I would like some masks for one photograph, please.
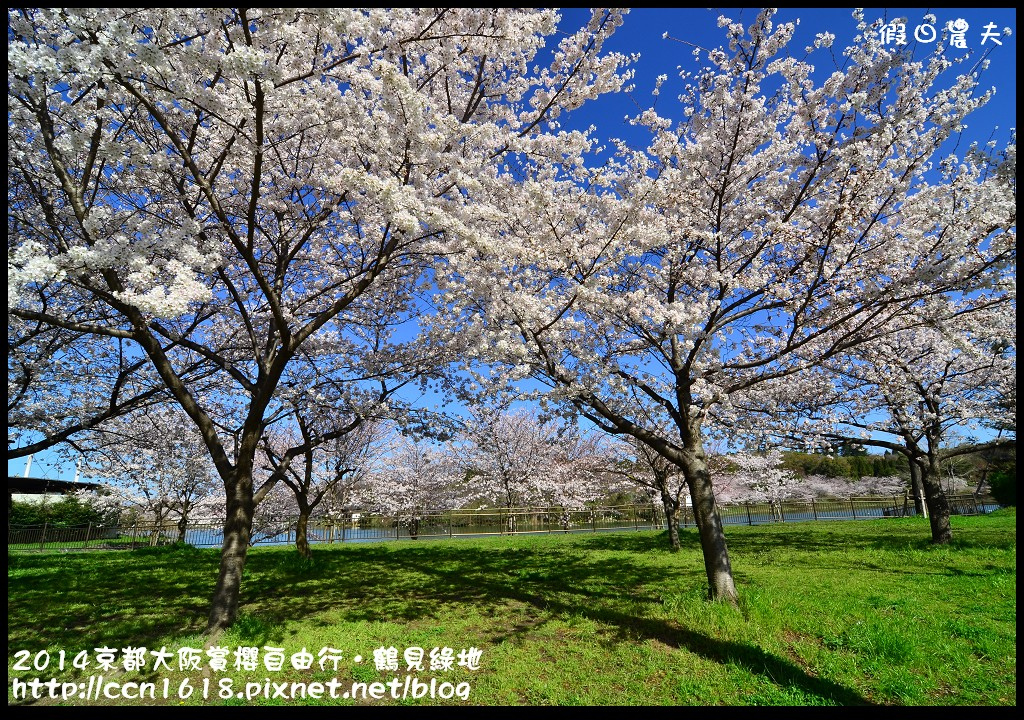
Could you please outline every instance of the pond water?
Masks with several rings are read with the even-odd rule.
[[[309,544],[355,543],[413,539],[426,540],[461,538],[478,538],[501,535],[611,532],[664,529],[663,521],[658,517],[633,517],[624,514],[620,517],[590,517],[588,513],[578,513],[566,529],[553,514],[547,521],[530,517],[518,518],[511,533],[509,522],[449,524],[445,521],[422,520],[414,539],[407,525],[384,527],[325,526],[309,525]],[[758,504],[723,506],[720,511],[724,525],[759,525],[780,522],[794,522],[884,518],[915,514],[913,504],[906,505],[883,501],[865,502],[825,501],[817,503],[784,503],[777,510],[764,503]],[[188,530],[185,542],[202,547],[220,547],[223,539],[219,528]],[[255,546],[291,545],[295,542],[295,533],[290,531],[257,538]],[[986,514],[1001,507],[992,503],[977,503],[977,513]],[[680,526],[685,529],[694,527],[692,515],[688,510],[681,519]],[[973,515],[973,502],[970,507],[954,507],[954,515],[965,510]]]

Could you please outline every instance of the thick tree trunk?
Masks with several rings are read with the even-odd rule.
[[[251,468],[246,473],[239,469],[225,484],[227,502],[222,552],[219,573],[212,602],[207,629],[207,633],[213,634],[229,628],[237,617],[241,582],[251,535],[254,507]]]
[[[308,522],[312,511],[306,506],[301,505],[296,528],[296,547],[300,556],[307,559],[312,559],[312,552],[308,540]]]
[[[733,605],[738,605],[738,595],[734,582],[721,517],[718,511],[712,484],[702,448],[684,451],[681,465],[690,490],[694,517],[699,533],[705,563],[710,599],[727,602]]]
[[[933,544],[948,544],[952,539],[952,532],[950,522],[950,506],[946,495],[942,489],[941,482],[941,470],[937,458],[931,457],[922,473],[922,483],[924,487]]]

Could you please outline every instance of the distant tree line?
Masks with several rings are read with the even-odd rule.
[[[96,508],[74,496],[65,496],[54,502],[47,499],[40,502],[13,501],[10,506],[9,526],[30,526],[47,524],[54,527],[66,527],[108,524],[113,524],[117,521],[114,515]]]
[[[819,475],[832,478],[844,477],[852,479],[857,479],[867,476],[883,477],[892,475],[909,476],[909,465],[904,457],[894,453],[887,453],[879,455],[860,454],[852,455],[830,455],[796,452],[785,452],[783,458],[782,467],[803,476]]]

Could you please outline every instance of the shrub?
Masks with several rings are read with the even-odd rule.
[[[1002,468],[993,472],[989,476],[988,481],[992,497],[1002,506],[1016,506],[1016,481],[1015,468],[1010,468]]]
[[[84,526],[90,523],[97,525],[110,521],[102,513],[73,497],[66,496],[56,501],[45,500],[39,503],[25,502],[12,502],[9,518],[9,525],[21,526],[49,524],[53,526]]]

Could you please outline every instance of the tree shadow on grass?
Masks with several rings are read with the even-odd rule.
[[[368,544],[314,548],[314,562],[301,561],[293,548],[252,550],[243,580],[240,622],[234,631],[239,640],[259,645],[281,641],[287,623],[299,619],[310,625],[357,621],[409,623],[432,622],[446,613],[472,613],[501,620],[480,630],[484,642],[495,643],[528,636],[545,623],[576,616],[602,623],[609,642],[655,641],[718,663],[741,666],[783,688],[799,691],[827,703],[864,706],[868,701],[853,690],[817,677],[790,660],[769,653],[752,643],[723,640],[660,617],[665,588],[701,588],[707,583],[699,553],[669,554],[665,533],[644,532],[571,536],[563,539],[496,538],[491,540]],[[32,650],[138,646],[202,631],[217,570],[217,550],[192,550],[8,559],[13,580],[9,597],[9,641],[12,647]],[[863,531],[855,535],[791,527],[785,531],[733,533],[728,542],[737,557],[781,549],[820,552],[858,548],[908,549],[906,536]],[[700,548],[695,530],[683,532],[684,550]]]
[[[77,554],[9,557],[8,602],[9,646],[36,651],[46,648],[63,649],[71,654],[104,646],[117,648],[146,645],[169,634],[183,635],[199,633],[204,629],[219,561],[218,551],[197,550],[187,547],[161,551],[101,551]]]
[[[881,518],[872,520],[805,521],[783,522],[753,526],[740,525],[726,526],[725,533],[730,553],[744,554],[783,549],[816,553],[833,551],[870,550],[897,552],[911,550],[938,552],[945,550],[975,550],[979,549],[1010,550],[1016,547],[1016,536],[997,529],[971,529],[969,534],[956,532],[950,545],[936,545],[931,542],[930,530],[926,519],[912,518]],[[579,546],[595,550],[626,550],[634,552],[656,552],[668,548],[667,532],[648,532],[634,534],[627,533],[578,537]],[[683,548],[700,549],[698,531],[692,527],[680,530],[679,537]]]
[[[703,584],[703,569],[695,563],[666,567],[667,541],[665,533],[647,532],[545,537],[532,542],[512,542],[521,538],[501,538],[481,547],[466,540],[428,542],[416,545],[393,543],[316,547],[314,563],[302,562],[292,548],[252,550],[242,587],[242,601],[285,620],[290,612],[329,606],[316,597],[340,601],[342,607],[371,605],[387,617],[400,620],[426,616],[437,603],[485,602],[492,591],[503,597],[507,586],[549,581],[545,588],[572,588],[580,600],[596,601],[626,592],[637,602],[656,602],[645,588],[654,577],[669,581],[668,574],[688,575],[687,584]],[[218,551],[187,547],[56,556],[9,556],[9,642],[33,641],[33,628],[42,628],[49,644],[79,645],[90,628],[103,627],[109,644],[137,643],[165,636],[169,631],[188,634],[202,630],[217,573]],[[822,553],[868,547],[895,550],[908,550],[907,533],[886,534],[876,527],[851,533],[791,525],[785,528],[730,534],[730,548],[737,559],[784,549]],[[684,549],[700,548],[695,530],[682,532]],[[397,562],[404,568],[402,582],[392,583],[387,568]],[[605,552],[627,554],[628,564],[601,555]],[[983,541],[1003,548],[1006,537]],[[908,549],[928,546],[925,539]]]
[[[311,614],[330,609],[348,621],[415,621],[436,617],[442,610],[473,605],[481,611],[519,605],[518,615],[530,616],[516,625],[491,629],[484,642],[496,644],[519,635],[526,635],[550,620],[574,616],[586,617],[610,627],[617,642],[653,640],[715,662],[741,666],[781,687],[796,690],[825,702],[842,705],[868,705],[868,701],[853,690],[810,674],[796,664],[748,643],[721,640],[677,623],[619,609],[625,596],[631,605],[660,605],[661,599],[650,587],[671,583],[685,586],[704,582],[703,567],[690,571],[651,565],[591,559],[586,552],[576,556],[533,549],[473,548],[444,548],[426,545],[417,547],[363,549],[360,563],[325,558],[320,570],[327,578],[344,566],[344,574],[336,577],[331,592],[314,597],[292,595],[287,608],[277,607],[277,612]],[[266,583],[275,584],[285,579],[269,566],[260,573]],[[632,538],[625,543],[634,549],[645,542]]]

